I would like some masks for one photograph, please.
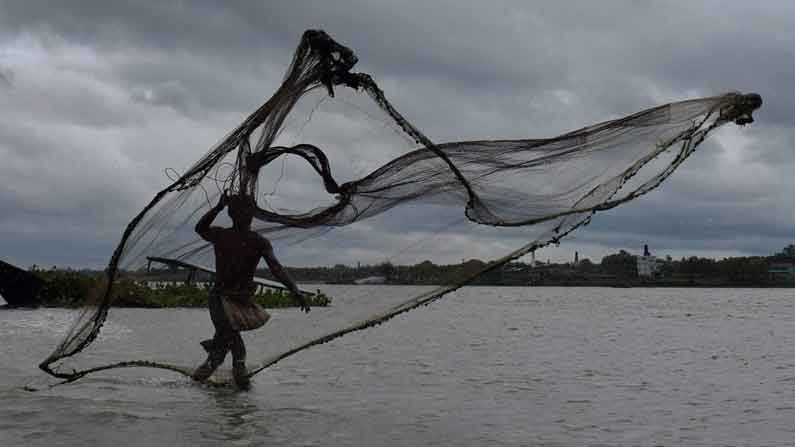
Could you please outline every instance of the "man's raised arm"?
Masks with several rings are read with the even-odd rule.
[[[293,293],[299,301],[301,305],[301,311],[309,312],[310,308],[305,296],[300,290],[284,268],[275,257],[271,243],[266,238],[261,238],[262,246],[262,256],[265,260],[272,275]]]
[[[217,216],[224,208],[226,206],[227,198],[225,191],[219,199],[219,202],[204,215],[200,218],[195,227],[195,231],[206,241],[212,242],[216,239],[220,229],[217,227],[211,227],[211,224]]]

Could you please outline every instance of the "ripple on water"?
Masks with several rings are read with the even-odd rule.
[[[139,370],[102,375],[43,393],[0,392],[0,445],[52,446],[57,444],[133,446],[216,445],[602,445],[784,445],[791,444],[795,399],[789,389],[795,381],[795,307],[789,291],[769,290],[756,292],[727,290],[585,289],[503,288],[496,292],[482,288],[461,290],[449,306],[442,303],[405,315],[383,326],[305,352],[257,377],[251,393],[197,386],[179,376]],[[72,325],[74,313],[45,309],[32,312],[0,313],[0,334],[5,334],[0,372],[0,387],[13,385],[36,366],[57,335]],[[106,350],[90,353],[99,357],[116,348],[132,349],[126,329],[146,327],[135,334],[135,349],[149,349],[168,359],[181,349],[181,342],[162,343],[177,336],[189,341],[204,338],[208,327],[195,324],[197,312],[124,310],[124,316],[109,322]]]

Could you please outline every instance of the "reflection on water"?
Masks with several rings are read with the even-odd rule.
[[[255,401],[246,393],[240,393],[230,389],[215,389],[208,392],[211,399],[211,405],[203,416],[208,421],[217,421],[217,425],[209,424],[202,432],[203,437],[211,440],[228,441],[243,441],[254,438],[259,434],[268,435],[268,425],[264,422],[260,411]],[[236,445],[247,445],[235,442]]]
[[[48,354],[71,320],[68,312],[54,309],[0,312],[0,445],[71,445],[164,446],[187,445],[483,445],[784,445],[792,442],[795,399],[791,390],[795,380],[795,293],[785,290],[467,288],[446,300],[400,317],[385,325],[306,351],[255,377],[253,391],[245,392],[196,385],[181,377],[159,370],[120,370],[40,393],[27,393],[18,387],[38,375],[35,365]],[[197,341],[205,337],[210,326],[205,310],[127,310],[112,315],[107,336],[86,354],[104,360],[122,350],[127,358],[155,348],[155,354],[185,362],[201,360]],[[267,343],[254,335],[249,344]],[[401,293],[397,288],[386,288],[384,293]]]

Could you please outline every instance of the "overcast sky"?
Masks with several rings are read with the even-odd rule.
[[[620,248],[638,252],[646,242],[656,254],[723,256],[771,254],[795,239],[792,175],[795,171],[793,112],[795,108],[795,1],[568,2],[364,1],[270,2],[162,1],[142,2],[75,1],[66,3],[0,0],[0,259],[21,265],[104,266],[127,223],[166,182],[164,167],[186,168],[275,91],[304,29],[321,28],[359,54],[356,70],[371,73],[400,111],[434,141],[546,137],[663,103],[735,90],[760,92],[765,102],[753,125],[742,129],[732,125],[718,130],[666,184],[646,197],[597,216],[592,224],[539,257],[568,260],[575,250],[595,260]],[[279,253],[286,264],[321,265],[339,262],[414,262],[427,258],[440,262],[496,257],[521,244],[521,237],[472,233],[455,228],[439,229],[449,222],[417,222],[410,209],[402,219],[397,212],[340,234],[331,245],[301,247]]]

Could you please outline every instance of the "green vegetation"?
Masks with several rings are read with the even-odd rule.
[[[459,264],[437,265],[427,260],[415,265],[394,265],[387,262],[376,265],[361,265],[353,267],[340,264],[330,267],[288,267],[289,274],[297,281],[302,282],[316,282],[332,284],[351,284],[360,279],[371,277],[381,277],[386,284],[419,285],[430,285],[453,284],[483,269],[488,264],[480,260],[472,259]],[[506,277],[501,270],[484,274],[471,284],[484,285],[498,284]],[[269,272],[260,270],[256,275],[271,279]],[[511,268],[522,263],[509,263],[506,268]]]
[[[639,276],[636,257],[621,249],[618,253],[605,256],[598,265],[586,259],[580,261],[576,264],[544,264],[536,266],[531,271],[534,285],[586,285],[680,287],[795,287],[795,275],[786,271],[780,274],[773,274],[770,268],[778,264],[793,265],[793,259],[784,259],[778,256],[762,257],[730,257],[716,260],[711,258],[691,257],[676,260],[669,257],[658,260],[657,268],[652,276]]]
[[[125,307],[167,308],[172,307],[206,307],[211,285],[207,283],[203,285],[175,283],[161,283],[152,287],[140,282],[127,279],[118,281],[114,286],[114,306]],[[48,271],[32,270],[35,274],[44,280],[44,286],[39,297],[42,305],[53,307],[78,307],[88,302],[99,299],[104,288],[104,276],[97,272],[52,269]],[[254,300],[260,305],[267,308],[297,307],[299,304],[291,293],[279,290],[263,289],[254,296]],[[311,306],[329,306],[331,299],[319,291],[309,298]]]
[[[102,274],[93,272],[83,272],[72,270],[62,270],[54,268],[50,270],[39,270],[34,266],[30,271],[43,280],[44,284],[39,294],[39,300],[42,305],[53,307],[77,307],[83,304],[88,297],[96,297],[99,293],[99,288],[103,280]]]
[[[512,262],[483,274],[469,284],[474,285],[607,286],[700,287],[795,287],[795,246],[788,246],[782,252],[769,256],[731,257],[720,259],[689,257],[678,260],[668,257],[657,260],[657,268],[652,276],[639,276],[637,256],[624,250],[606,256],[597,263],[584,258],[573,263],[534,263]],[[457,264],[439,265],[426,261],[413,265],[393,265],[389,263],[374,265],[292,268],[288,268],[291,275],[300,282],[320,282],[336,284],[351,284],[366,278],[379,277],[384,284],[419,285],[436,285],[453,284],[488,266],[485,262],[474,259]],[[260,276],[267,276],[267,272],[259,272]]]
[[[211,285],[179,284],[168,283],[159,285],[155,287],[150,287],[129,281],[120,281],[117,285],[116,298],[114,305],[120,307],[202,307],[207,306],[208,297]],[[269,289],[263,289],[254,295],[254,301],[265,308],[277,308],[296,307],[300,304],[291,293],[285,291]],[[319,292],[310,297],[310,306],[329,306],[331,299]]]
[[[641,286],[664,287],[795,287],[795,246],[791,245],[771,256],[733,257],[718,259],[689,257],[678,260],[667,257],[655,260],[656,268],[652,276],[640,276],[638,270],[638,257],[624,250],[606,256],[598,263],[583,258],[571,263],[535,263],[511,262],[477,277],[470,285],[559,286]],[[320,267],[288,267],[289,274],[300,283],[352,284],[367,278],[377,278],[379,283],[394,285],[434,285],[453,284],[487,267],[486,263],[475,258],[458,264],[440,265],[427,261],[414,265],[394,265],[390,264]],[[193,274],[183,269],[125,271],[126,280],[119,281],[114,287],[114,305],[130,307],[197,307],[206,305],[211,275],[200,272]],[[41,270],[34,267],[30,270],[46,281],[39,299],[44,306],[77,307],[93,299],[98,299],[103,288],[104,274],[98,271],[61,269]],[[290,293],[269,289],[264,289],[254,297],[256,302],[266,308],[298,306]],[[311,306],[328,306],[331,299],[319,292],[311,298]],[[269,278],[269,271],[258,271],[257,276]],[[181,283],[191,277],[194,285]],[[146,284],[160,284],[152,288]]]

